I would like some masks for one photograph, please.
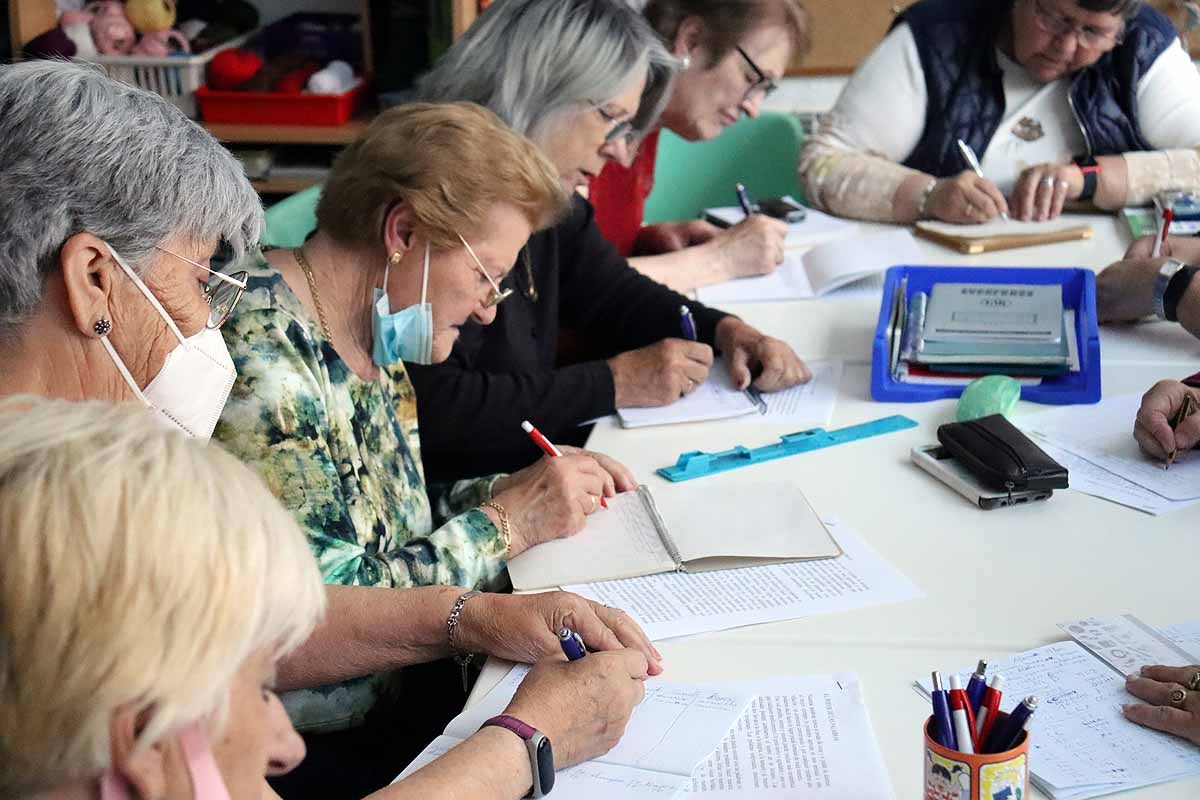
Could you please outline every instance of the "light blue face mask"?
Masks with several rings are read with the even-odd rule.
[[[433,323],[432,307],[426,300],[429,269],[430,248],[427,243],[424,258],[424,269],[420,304],[391,313],[386,289],[390,267],[390,260],[385,270],[383,289],[374,289],[374,302],[372,314],[373,338],[373,361],[379,367],[389,367],[402,360],[416,364],[427,365],[432,363]]]

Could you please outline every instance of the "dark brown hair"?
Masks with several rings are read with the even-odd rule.
[[[733,50],[748,33],[764,25],[779,22],[787,27],[792,44],[794,59],[805,56],[811,47],[811,19],[801,0],[649,0],[643,13],[658,33],[670,44],[677,34],[683,21],[693,16],[703,22],[702,44],[711,52],[713,64]]]

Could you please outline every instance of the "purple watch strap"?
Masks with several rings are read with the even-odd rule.
[[[1197,372],[1182,379],[1181,382],[1190,387],[1195,388],[1200,388],[1200,372]]]
[[[525,741],[529,741],[537,731],[533,727],[510,715],[499,715],[486,720],[481,727],[494,726],[501,727],[511,731]]]

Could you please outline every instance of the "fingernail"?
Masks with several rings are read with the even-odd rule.
[[[1139,674],[1144,675],[1146,674],[1148,667],[1144,666],[1140,668],[1139,673]]]
[[[1137,676],[1130,674],[1125,677],[1126,683],[1131,683]]]

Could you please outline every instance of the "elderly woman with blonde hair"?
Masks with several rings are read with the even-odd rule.
[[[132,404],[74,403],[20,396],[0,402],[0,544],[7,560],[0,584],[0,798],[51,798],[248,800],[268,795],[263,776],[289,771],[304,757],[304,749],[273,691],[278,662],[310,634],[323,611],[325,596],[304,536],[254,473],[218,447],[201,447],[181,436],[148,424],[145,413]],[[558,738],[559,767],[611,748],[643,688],[629,676],[641,656],[629,651],[536,666],[506,711]],[[375,796],[380,800],[436,796],[514,798],[524,794],[531,780],[524,745],[507,731],[486,727],[453,752]],[[590,698],[613,730],[600,736],[581,710]],[[579,703],[546,703],[544,698],[578,691]]]

